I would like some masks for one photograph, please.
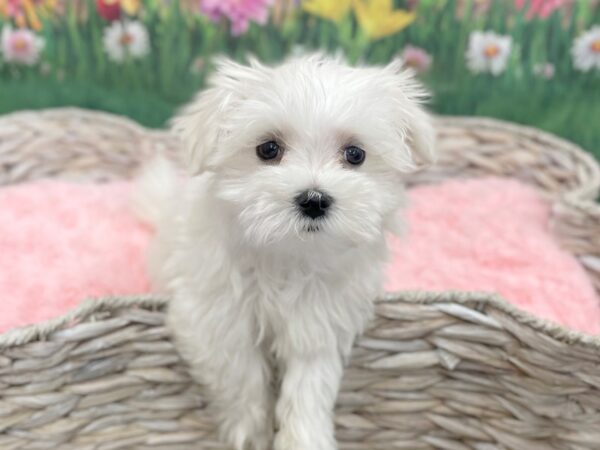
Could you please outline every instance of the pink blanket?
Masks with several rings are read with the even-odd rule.
[[[387,289],[470,290],[497,292],[516,305],[537,315],[587,333],[600,334],[600,301],[584,271],[572,256],[560,248],[547,229],[549,206],[531,188],[512,180],[500,179],[484,179],[468,181],[452,181],[440,185],[416,188],[410,192],[409,231],[403,240],[393,239],[393,260],[389,267]],[[91,185],[71,184],[48,181],[0,189],[0,331],[57,317],[88,297],[143,293],[150,289],[144,268],[144,254],[152,231],[139,223],[129,211],[129,184]]]

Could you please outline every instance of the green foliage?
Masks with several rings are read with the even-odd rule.
[[[270,22],[264,26],[252,25],[248,33],[238,38],[230,36],[226,23],[214,24],[198,14],[182,9],[176,0],[166,7],[158,0],[146,1],[138,18],[150,31],[151,51],[148,57],[119,64],[109,61],[103,48],[102,33],[108,23],[96,14],[94,0],[86,0],[88,12],[84,19],[72,7],[62,16],[47,19],[41,32],[46,41],[42,63],[31,68],[23,68],[0,61],[0,114],[20,109],[71,105],[105,110],[129,116],[147,126],[159,127],[198,89],[202,87],[213,55],[226,54],[241,61],[249,52],[266,61],[278,61],[299,45],[307,49],[343,50],[350,60],[381,64],[395,57],[406,44],[422,47],[433,56],[434,65],[423,78],[433,93],[432,109],[443,114],[492,116],[540,127],[574,141],[600,157],[600,72],[580,73],[572,67],[570,51],[574,39],[584,30],[600,22],[600,11],[584,0],[578,1],[571,15],[557,10],[548,18],[527,20],[522,12],[515,11],[512,1],[492,1],[492,10],[485,14],[476,14],[468,4],[463,14],[456,14],[456,0],[421,0],[417,12],[417,21],[400,33],[374,42],[366,42],[352,16],[337,25],[296,10],[277,23]],[[471,74],[466,67],[464,56],[472,30],[491,30],[512,36],[513,48],[507,70],[497,77]],[[551,80],[541,79],[533,73],[534,64],[552,62],[557,72]]]

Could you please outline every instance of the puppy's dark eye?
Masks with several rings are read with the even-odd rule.
[[[261,144],[256,147],[256,151],[257,155],[261,160],[266,161],[275,159],[280,156],[282,150],[280,146],[277,142],[272,140],[273,141],[268,141]]]
[[[349,164],[354,165],[360,165],[364,162],[366,155],[365,151],[360,148],[356,146],[349,146],[344,149],[344,158]]]

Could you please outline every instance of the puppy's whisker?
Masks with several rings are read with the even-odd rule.
[[[299,221],[303,220],[298,215],[298,220],[294,222],[294,230],[296,237],[297,237],[302,241],[306,241],[306,238],[302,232],[301,234],[301,227],[305,226]]]

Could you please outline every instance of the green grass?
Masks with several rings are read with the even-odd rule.
[[[537,84],[528,84],[505,86],[498,86],[490,83],[486,86],[473,86],[470,90],[457,89],[456,85],[437,83],[432,105],[432,109],[441,114],[460,115],[472,115],[493,117],[536,127],[550,132],[576,143],[600,159],[600,128],[597,124],[600,116],[600,89],[591,90],[585,87],[573,87],[568,82],[547,84],[542,80]]]
[[[600,158],[600,72],[583,74],[573,69],[569,50],[575,37],[594,24],[600,23],[600,8],[591,9],[587,0],[579,0],[571,17],[557,11],[549,19],[528,21],[513,9],[513,1],[494,1],[492,9],[487,15],[466,14],[460,18],[455,14],[456,0],[421,0],[415,23],[398,34],[370,43],[363,38],[356,20],[351,16],[337,25],[298,11],[284,22],[251,27],[248,33],[239,38],[230,37],[226,24],[212,24],[200,15],[181,13],[177,0],[172,1],[168,10],[159,10],[160,0],[146,0],[140,18],[150,32],[152,47],[149,57],[120,65],[108,60],[102,46],[102,31],[107,24],[94,13],[94,0],[85,0],[91,13],[82,23],[70,8],[65,16],[47,19],[41,33],[46,41],[43,62],[47,69],[43,75],[40,67],[22,69],[0,61],[0,113],[67,105],[103,110],[128,116],[146,126],[162,127],[179,105],[187,101],[202,84],[210,68],[209,59],[216,54],[226,54],[240,61],[249,52],[266,61],[280,60],[298,43],[309,49],[343,50],[350,60],[381,64],[389,61],[408,43],[425,48],[434,57],[434,66],[423,79],[433,92],[432,109],[442,114],[491,116],[539,127],[573,141]],[[514,43],[507,71],[497,77],[470,74],[466,67],[464,57],[470,32],[483,29],[511,35]],[[532,74],[533,65],[550,60],[557,68],[553,80],[541,80]],[[197,57],[207,62],[199,73],[192,73],[190,66]],[[395,5],[402,7],[406,1],[397,0]]]
[[[477,91],[471,90],[467,94],[452,84],[446,85],[439,83],[430,108],[441,114],[489,116],[537,127],[561,136],[576,143],[600,159],[600,130],[596,123],[600,113],[600,89],[594,92],[584,89],[574,91],[570,86],[552,85],[553,95],[548,95],[549,87],[544,85],[499,88],[492,86],[481,86]],[[80,81],[61,82],[48,80],[4,81],[0,86],[0,115],[21,109],[39,109],[64,106],[75,106],[106,111],[127,116],[148,127],[162,127],[178,107],[188,99],[184,96],[168,99],[141,89],[129,89],[107,88]],[[189,86],[190,92],[196,86]]]
[[[41,82],[37,80],[3,82],[0,86],[0,115],[22,109],[38,109],[67,106],[74,106],[84,108],[101,110],[121,115],[127,116],[148,127],[162,127],[181,102],[166,99],[159,95],[154,95],[145,90],[131,89],[107,88],[80,81],[57,82],[48,80]]]

